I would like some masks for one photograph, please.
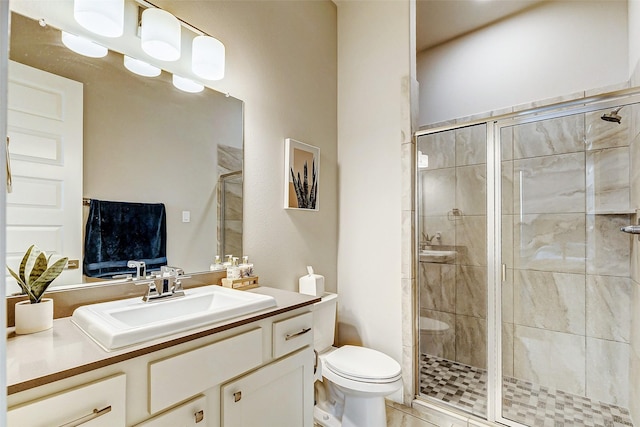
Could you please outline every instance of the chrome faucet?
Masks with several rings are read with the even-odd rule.
[[[127,264],[128,269],[129,268],[136,268],[136,275],[134,280],[146,279],[146,266],[144,261],[141,261],[129,260]]]
[[[183,269],[174,267],[162,266],[159,274],[146,278],[138,280],[133,279],[136,285],[148,285],[148,292],[142,297],[143,301],[148,302],[160,301],[172,298],[186,296],[182,286],[182,280],[191,276],[185,276]]]

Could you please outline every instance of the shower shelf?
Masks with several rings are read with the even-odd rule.
[[[601,210],[589,211],[588,210],[587,215],[629,215],[634,214],[636,213],[635,209],[617,209],[615,210]]]

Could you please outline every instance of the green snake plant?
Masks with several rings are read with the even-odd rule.
[[[41,299],[48,286],[59,276],[65,267],[68,259],[67,257],[59,259],[50,266],[47,265],[51,257],[47,258],[46,254],[33,244],[25,254],[20,264],[18,275],[11,268],[7,267],[12,276],[16,279],[24,294],[27,294],[32,304],[41,302]]]

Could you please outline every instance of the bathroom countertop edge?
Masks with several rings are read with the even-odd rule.
[[[225,321],[152,340],[143,343],[109,352],[105,351],[88,336],[72,323],[70,317],[55,319],[53,328],[39,333],[27,335],[16,335],[13,328],[7,328],[7,395],[13,394],[56,381],[128,360],[140,356],[181,344],[304,307],[320,301],[319,297],[268,287],[261,287],[246,291],[273,296],[277,303],[275,307]],[[59,357],[55,352],[61,352],[65,357]]]

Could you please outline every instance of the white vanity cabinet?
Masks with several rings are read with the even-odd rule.
[[[86,420],[86,424],[68,424],[91,427],[161,427],[240,427],[244,426],[313,427],[313,355],[312,307],[307,305],[249,321],[211,333],[201,333],[197,339],[176,339],[176,344],[140,354],[138,349],[136,356],[20,392],[8,396],[8,427],[63,426],[78,419]],[[94,414],[107,406],[111,409],[103,415]],[[82,418],[86,415],[94,415],[94,418]]]
[[[7,412],[8,427],[55,427],[59,426],[70,427],[80,426],[87,427],[109,427],[125,425],[125,374],[119,374],[114,376],[72,388],[9,408]]]
[[[272,355],[275,361],[240,378],[223,385],[221,389],[222,410],[221,415],[222,420],[221,427],[243,427],[266,426],[293,427],[312,427],[314,399],[313,392],[313,377],[314,361],[312,325],[313,321],[312,313],[308,312],[272,322]]]
[[[270,364],[225,385],[221,388],[222,412],[222,427],[248,427],[267,426],[290,427],[313,427],[313,386],[309,387],[308,384],[313,384],[313,351],[310,347],[306,348]]]

